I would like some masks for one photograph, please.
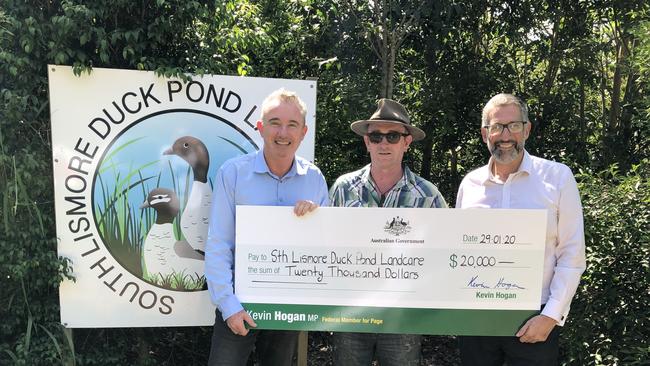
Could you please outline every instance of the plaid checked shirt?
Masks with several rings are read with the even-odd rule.
[[[447,204],[435,185],[411,172],[407,166],[403,166],[404,173],[402,177],[383,198],[377,190],[375,184],[370,174],[370,164],[359,170],[345,174],[339,177],[329,191],[331,206],[336,207],[398,207],[421,208],[448,208]]]

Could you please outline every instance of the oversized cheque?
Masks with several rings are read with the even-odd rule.
[[[237,206],[235,293],[261,328],[280,329],[433,334],[513,335],[528,317],[539,311],[542,281],[546,212],[542,210],[479,210],[400,208],[319,208],[313,213],[301,218],[294,216],[290,207]]]

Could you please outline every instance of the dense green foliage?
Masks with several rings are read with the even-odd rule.
[[[647,177],[650,171],[650,162],[645,161],[626,175],[619,173],[615,168],[596,175],[583,174],[579,177],[585,215],[588,267],[584,275],[582,284],[572,305],[573,318],[563,335],[566,342],[564,348],[567,358],[578,364],[593,362],[602,364],[644,365],[650,360],[650,318],[648,314],[648,277],[650,266],[650,182]]]
[[[59,324],[57,286],[73,269],[56,255],[46,64],[71,64],[79,74],[96,67],[154,70],[159,74],[206,73],[291,78],[318,77],[317,162],[329,181],[368,162],[361,140],[348,129],[349,123],[372,114],[377,97],[390,95],[406,104],[413,120],[429,134],[426,140],[414,146],[406,158],[415,171],[435,182],[451,204],[461,177],[487,160],[487,151],[478,137],[481,105],[499,91],[515,92],[529,100],[534,131],[526,146],[534,154],[564,162],[577,171],[584,202],[589,264],[563,335],[563,363],[577,365],[642,364],[650,359],[648,313],[649,297],[649,214],[650,96],[647,89],[650,78],[650,5],[643,1],[421,1],[379,1],[374,8],[362,0],[292,0],[156,1],[97,0],[26,1],[4,0],[0,1],[0,239],[0,364],[57,364],[104,365],[205,364],[212,330],[205,328],[127,329],[78,329],[70,339]]]

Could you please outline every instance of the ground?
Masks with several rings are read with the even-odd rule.
[[[421,365],[432,366],[455,366],[460,364],[459,358],[459,354],[455,337],[447,336],[425,336],[422,345],[422,354]],[[332,357],[331,332],[309,332],[309,346],[308,365],[327,366],[332,365]]]

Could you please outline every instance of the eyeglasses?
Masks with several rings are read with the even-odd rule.
[[[399,142],[402,136],[403,137],[409,136],[409,134],[396,132],[392,132],[384,133],[376,132],[372,132],[365,135],[369,138],[371,143],[378,144],[382,142],[383,138],[385,138],[387,142],[391,144],[395,144]]]
[[[519,133],[523,131],[523,127],[528,122],[524,121],[513,121],[506,123],[495,123],[487,126],[483,126],[483,128],[487,129],[489,133],[494,135],[503,133],[504,128],[508,129],[510,133]]]

